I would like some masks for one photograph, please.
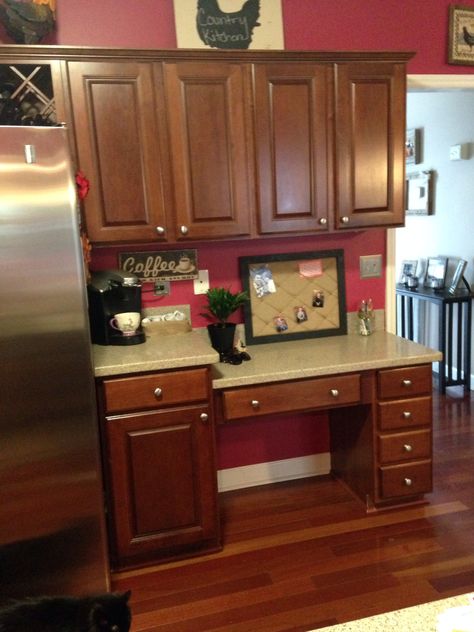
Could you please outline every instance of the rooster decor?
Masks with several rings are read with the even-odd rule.
[[[463,37],[464,41],[468,46],[469,44],[471,51],[474,44],[474,34],[470,33],[466,27],[464,25],[463,30]]]
[[[247,49],[252,41],[254,27],[260,26],[258,20],[260,12],[260,0],[246,0],[239,11],[231,12],[223,12],[218,5],[218,0],[197,0],[197,29],[199,36],[204,43],[211,47],[225,49]]]
[[[54,30],[55,24],[55,8],[56,0],[0,0],[0,21],[4,26],[9,36],[18,44],[36,44],[40,42],[44,36]]]

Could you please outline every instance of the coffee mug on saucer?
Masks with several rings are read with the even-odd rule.
[[[135,334],[140,325],[141,319],[141,314],[138,312],[125,312],[116,314],[110,321],[111,327],[119,331],[121,331],[124,336],[130,336]]]

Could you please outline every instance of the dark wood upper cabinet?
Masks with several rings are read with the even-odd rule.
[[[50,64],[58,118],[69,124],[73,157],[92,185],[83,206],[88,237],[94,243],[147,243],[298,234],[404,225],[406,64],[413,54],[406,52],[140,50],[34,46],[0,47],[0,64]]]
[[[72,113],[79,166],[91,183],[90,191],[84,202],[85,221],[90,240],[94,242],[158,241],[167,239],[167,222],[165,212],[163,160],[161,154],[164,133],[159,129],[156,113],[154,66],[150,63],[120,62],[74,62],[68,63]]]
[[[329,101],[332,66],[303,63],[256,64],[254,73],[258,208],[259,233],[283,233],[327,230],[329,226],[328,219],[331,209],[331,187],[328,178],[331,171],[331,160],[329,140],[330,126],[329,114],[331,105]]]
[[[373,226],[404,225],[405,113],[406,84],[404,64],[375,62],[336,64],[335,86],[336,170],[335,188],[336,200],[336,227],[349,229]]]
[[[249,235],[254,206],[252,194],[252,161],[249,153],[248,132],[249,115],[245,88],[246,78],[246,65],[218,62],[183,62],[164,63],[164,71],[174,195],[174,213],[177,239],[195,239],[243,236]]]

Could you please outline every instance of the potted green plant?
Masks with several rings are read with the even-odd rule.
[[[213,321],[207,327],[212,346],[218,351],[221,360],[228,354],[232,352],[233,348],[235,334],[236,324],[228,321],[229,317],[238,309],[244,305],[249,299],[247,292],[242,292],[232,293],[229,288],[218,287],[210,288],[206,293],[206,311],[200,314],[206,318]]]

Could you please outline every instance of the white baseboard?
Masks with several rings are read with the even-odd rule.
[[[233,468],[218,470],[218,491],[222,492],[278,482],[330,473],[330,452],[312,455]]]

